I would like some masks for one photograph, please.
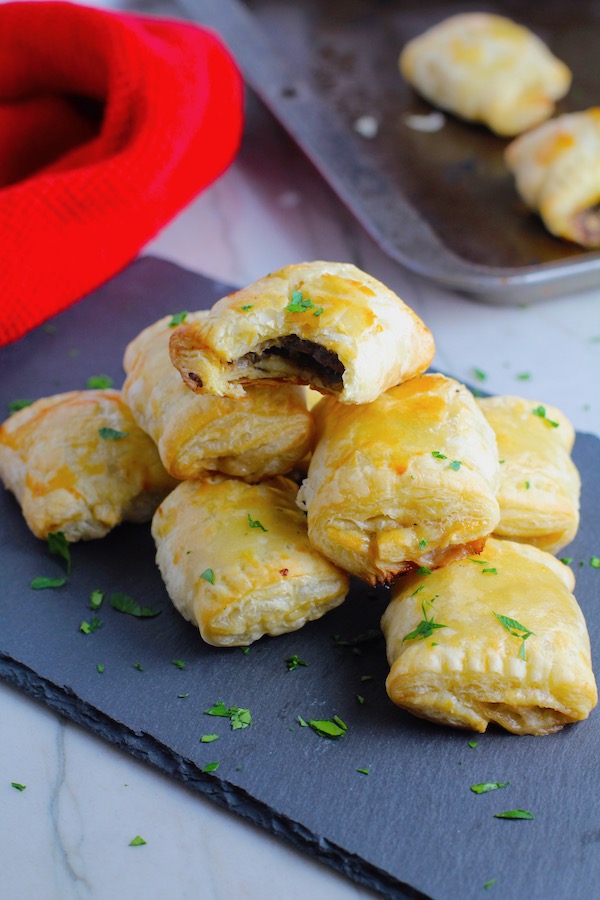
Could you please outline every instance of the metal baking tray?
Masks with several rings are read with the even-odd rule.
[[[589,720],[545,737],[514,736],[492,726],[484,736],[427,723],[395,707],[386,695],[384,681],[389,670],[379,623],[390,593],[354,581],[345,604],[296,632],[255,642],[248,650],[209,647],[171,605],[154,560],[155,550],[148,525],[121,525],[101,540],[82,541],[71,546],[73,564],[68,584],[56,590],[31,590],[32,577],[64,575],[63,563],[29,532],[14,497],[0,488],[0,677],[104,739],[388,898],[477,900],[488,893],[483,886],[495,878],[491,896],[509,900],[588,899],[598,896],[600,820],[597,782],[600,713],[594,710]],[[208,308],[231,288],[157,258],[137,261],[84,300],[0,352],[0,409],[13,400],[84,388],[88,377],[102,373],[121,384],[123,348],[141,329],[159,317],[185,309]],[[578,433],[573,456],[583,478],[581,526],[574,542],[562,552],[573,558],[578,600],[586,617],[593,649],[600,646],[599,571],[588,562],[600,549],[600,512],[597,500],[600,440]],[[232,733],[228,721],[203,715],[218,701],[251,709],[253,725]],[[151,619],[137,619],[112,610],[107,597],[121,591],[161,613]],[[323,739],[297,721],[328,718],[337,713],[348,726],[348,733],[337,742]],[[97,588],[107,595],[97,614],[104,626],[88,635],[80,631],[81,621],[90,619],[89,596]],[[494,779],[511,782],[503,791],[475,797],[469,785]],[[494,819],[494,812],[521,807],[535,814],[533,822]],[[288,672],[286,660],[296,654],[308,665]],[[202,733],[220,733],[217,743],[202,744]],[[212,774],[203,770],[210,761],[220,765]]]
[[[443,129],[435,133],[423,133],[406,126],[405,114],[423,114],[433,110],[401,79],[397,63],[399,52],[408,40],[452,13],[478,9],[504,14],[532,28],[574,72],[571,93],[559,104],[558,113],[583,109],[600,103],[600,1],[581,0],[577,3],[549,0],[543,4],[525,4],[509,0],[474,5],[430,0],[286,0],[179,0],[175,6],[186,17],[217,29],[232,50],[248,82],[374,239],[394,259],[423,276],[484,301],[503,304],[530,302],[600,284],[600,254],[552,237],[519,199],[502,158],[507,142],[478,126],[447,116]],[[378,122],[378,133],[369,140],[356,131],[355,124],[361,116],[371,116]]]

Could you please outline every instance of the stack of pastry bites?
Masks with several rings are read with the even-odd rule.
[[[572,571],[551,555],[571,540],[578,526],[579,477],[570,457],[574,431],[559,410],[513,397],[476,399],[465,386],[440,374],[424,374],[434,355],[433,337],[420,319],[387,287],[350,264],[316,262],[289,266],[217,302],[210,311],[165,318],[145,329],[126,349],[124,392],[81,392],[39,402],[15,415],[0,429],[0,474],[21,502],[28,523],[39,537],[60,529],[71,539],[97,536],[129,513],[132,495],[144,495],[152,508],[170,491],[154,514],[152,525],[160,571],[175,607],[215,646],[234,646],[296,629],[342,603],[352,574],[370,584],[393,583],[393,598],[382,620],[391,668],[387,686],[391,700],[421,717],[482,731],[491,720],[516,733],[542,734],[587,717],[597,698],[585,621],[574,597]],[[83,438],[62,423],[62,452],[49,463],[32,449],[53,428],[51,417],[74,403],[123,406],[129,419],[94,420]],[[85,484],[105,466],[107,491],[114,500],[111,476],[128,481],[119,513],[103,517],[97,484],[90,495]],[[40,526],[31,519],[31,502],[41,500],[53,509]],[[65,499],[89,497],[87,518],[101,523],[82,528],[80,509]],[[133,437],[137,467],[147,473],[136,480],[126,469]],[[308,410],[303,384],[324,396]],[[291,475],[306,473],[300,488]]]

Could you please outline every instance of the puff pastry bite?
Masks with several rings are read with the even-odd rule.
[[[29,527],[36,536],[45,539],[50,532],[62,531],[70,542],[101,537],[122,521],[142,522],[150,520],[158,504],[177,483],[164,469],[154,443],[136,424],[119,391],[112,390],[71,391],[39,400],[8,418],[0,429],[0,475],[6,487],[15,494]]]
[[[281,476],[255,485],[213,474],[201,480],[183,482],[167,498],[154,515],[152,531],[157,547],[157,562],[171,600],[182,615],[198,627],[203,640],[216,646],[246,645],[266,634],[275,635],[296,630],[310,620],[317,619],[344,600],[349,586],[349,578],[309,545],[304,515],[295,506],[296,484]]]
[[[500,460],[500,485],[498,495],[501,517],[493,533],[498,536],[531,544],[552,553],[558,552],[575,537],[579,523],[580,476],[570,456],[575,436],[573,426],[559,409],[514,396],[497,396],[476,400],[495,432]]]
[[[205,319],[178,328],[171,338],[171,355],[185,382],[195,391],[233,397],[243,397],[245,384],[289,382],[310,385],[322,393],[333,394],[343,403],[364,403],[372,400],[389,387],[424,371],[433,357],[434,345],[431,333],[411,309],[396,295],[377,280],[350,264],[318,261],[288,266],[218,301]]]
[[[442,21],[408,43],[401,52],[399,63],[403,76],[427,101],[464,119],[483,123],[500,136],[513,136],[544,121],[553,113],[555,102],[569,91],[572,75],[567,66],[553,55],[541,39],[526,28],[505,17],[481,12],[457,14]]]
[[[494,433],[466,387],[440,374],[427,374],[390,389],[371,404],[356,407],[344,406],[326,397],[313,409],[317,425],[317,444],[297,500],[307,511],[310,541],[332,561],[371,584],[390,581],[396,574],[418,567],[434,568],[464,554],[478,552],[499,521],[499,509],[496,497],[499,475],[498,455]]]
[[[394,703],[416,715],[443,724],[484,732],[491,721],[514,733],[540,735],[555,732],[567,724],[586,719],[597,702],[597,689],[591,665],[590,646],[585,620],[572,591],[575,582],[571,571],[551,555],[528,545],[490,539],[485,546],[484,559],[471,558],[456,561],[426,577],[408,576],[396,585],[394,596],[382,619],[390,671],[385,688]]]
[[[505,162],[515,178],[517,190],[528,207],[539,214],[545,226],[552,234],[587,247],[600,247],[600,106],[581,112],[566,114],[542,125],[512,142],[505,150]]]
[[[169,353],[169,339],[173,333],[172,318],[167,316],[142,331],[126,348],[123,367],[127,373],[123,393],[139,426],[155,440],[165,468],[178,479],[197,478],[205,471],[217,471],[253,480],[289,472],[311,448],[314,428],[312,416],[307,409],[302,388],[292,385],[257,385],[250,388],[242,399],[197,394],[189,390],[172,364]],[[191,323],[204,320],[207,313],[188,314],[186,321]]]

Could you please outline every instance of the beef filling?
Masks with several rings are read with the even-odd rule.
[[[266,362],[270,356],[276,356],[286,360],[297,369],[300,375],[306,374],[308,381],[317,382],[330,389],[341,390],[343,386],[342,377],[345,370],[343,365],[336,354],[322,346],[300,338],[295,335],[288,335],[269,346],[265,346],[260,353],[248,353],[245,357],[254,363]]]

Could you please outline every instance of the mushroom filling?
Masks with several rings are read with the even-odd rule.
[[[600,241],[600,202],[581,212],[577,217],[579,228],[586,242],[598,244]]]
[[[265,342],[260,351],[247,353],[242,359],[252,364],[254,368],[267,374],[282,377],[288,376],[336,391],[341,391],[343,387],[342,378],[345,368],[335,353],[318,344],[300,338],[295,335],[289,335],[272,342]]]

